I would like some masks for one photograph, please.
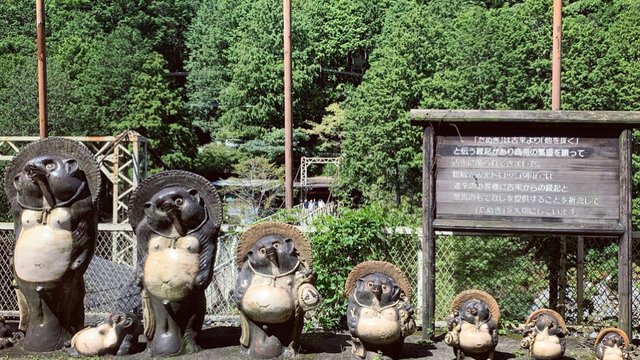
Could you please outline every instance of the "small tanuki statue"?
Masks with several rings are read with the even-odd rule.
[[[142,325],[138,317],[130,313],[119,313],[110,315],[106,321],[86,328],[76,333],[70,342],[70,348],[67,350],[70,355],[94,356],[111,355],[118,355],[118,356],[131,354],[136,351],[139,346],[138,338],[143,333]]]
[[[611,328],[602,329],[597,336],[595,342],[595,355],[598,360],[626,360],[631,358],[629,354],[628,348],[630,344],[629,338],[625,332],[620,329],[611,327]]]
[[[197,352],[199,348],[196,343],[196,337],[202,329],[206,308],[205,290],[212,278],[218,235],[221,223],[222,208],[217,192],[210,182],[197,174],[176,170],[155,174],[140,183],[130,199],[129,220],[136,233],[138,246],[137,277],[142,290],[143,319],[144,331],[147,338],[147,349],[151,355],[167,356]]]
[[[353,346],[351,351],[354,359],[395,359],[399,357],[406,337],[412,334],[416,328],[413,318],[414,311],[409,299],[411,292],[409,281],[401,270],[393,264],[383,261],[367,261],[357,265],[350,274],[346,282],[345,289],[349,301],[347,311],[347,323],[352,339]]]
[[[537,310],[530,314],[525,324],[524,337],[521,342],[521,347],[529,350],[529,359],[541,360],[562,359],[565,350],[567,330],[566,325],[561,315],[550,309],[543,308]]]
[[[457,359],[462,359],[468,356],[474,359],[494,359],[494,353],[498,340],[497,327],[500,315],[500,311],[496,300],[489,294],[483,291],[474,289],[464,291],[457,295],[454,299],[451,306],[452,315],[448,322],[449,331],[445,337],[445,343],[453,347],[454,353]]]
[[[265,359],[281,357],[290,358],[296,356],[298,349],[298,343],[302,330],[305,312],[316,308],[321,300],[315,286],[315,275],[311,268],[312,257],[309,241],[301,231],[289,224],[274,222],[264,222],[253,226],[242,235],[237,244],[236,260],[239,272],[232,298],[240,311],[242,331],[240,341],[242,349],[252,357]]]
[[[13,159],[7,168],[5,176],[5,188],[14,220],[15,240],[12,261],[20,314],[20,330],[27,332],[21,346],[27,351],[42,352],[60,349],[76,332],[84,327],[84,304],[85,288],[83,276],[94,254],[97,235],[97,205],[100,186],[100,170],[90,151],[79,142],[61,138],[48,138],[28,145]]]

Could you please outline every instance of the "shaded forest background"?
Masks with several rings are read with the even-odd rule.
[[[450,0],[294,0],[293,4],[294,156],[331,154],[341,155],[340,192],[345,200],[356,194],[365,201],[385,199],[397,205],[419,205],[421,173],[420,130],[408,124],[409,108],[474,109],[550,109],[552,2],[547,0],[504,1]],[[156,169],[188,169],[214,179],[233,175],[234,166],[250,158],[267,159],[270,164],[283,165],[283,132],[282,2],[273,0],[46,0],[50,135],[112,135],[131,128],[150,139],[153,150],[152,163]],[[580,0],[564,2],[562,110],[640,110],[640,0]],[[0,0],[0,136],[38,135],[35,23],[35,7],[31,0]],[[634,176],[634,225],[640,224],[639,173]],[[638,170],[639,160],[634,155],[634,166]]]

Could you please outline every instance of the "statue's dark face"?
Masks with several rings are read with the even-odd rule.
[[[480,300],[472,299],[465,302],[462,306],[460,310],[461,317],[466,321],[475,325],[477,320],[479,322],[484,322],[490,319],[491,315],[486,303]]]
[[[612,347],[615,345],[619,346],[617,347],[621,347],[624,345],[624,341],[621,336],[614,332],[610,332],[603,337],[601,341],[602,344],[608,347]]]
[[[364,305],[372,305],[377,302],[381,307],[392,304],[398,300],[400,296],[400,288],[393,278],[381,273],[371,273],[357,280],[356,287],[356,297],[358,301]]]
[[[247,254],[248,260],[253,268],[260,273],[273,275],[272,269],[275,268],[279,269],[279,274],[293,270],[298,263],[299,259],[295,254],[294,242],[290,239],[275,235],[271,235],[258,240]]]
[[[180,187],[170,187],[162,190],[155,194],[145,205],[145,213],[150,227],[161,234],[166,234],[171,233],[173,229],[181,236],[185,236],[188,232],[197,228],[206,218],[206,211],[204,202],[195,189],[187,189]]]
[[[33,205],[29,202],[36,202],[44,196],[50,206],[54,206],[56,202],[63,202],[73,198],[81,187],[85,181],[79,170],[77,160],[70,158],[65,158],[53,155],[48,155],[32,158],[14,178],[14,185],[17,191],[21,201],[27,205]]]
[[[536,329],[539,331],[543,331],[546,327],[548,330],[549,334],[553,334],[557,333],[559,325],[558,324],[555,318],[546,314],[540,314],[537,318],[535,322]]]

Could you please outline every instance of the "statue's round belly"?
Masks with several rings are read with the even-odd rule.
[[[292,296],[289,290],[278,286],[262,285],[251,285],[247,290],[242,301],[242,306],[245,314],[255,321],[267,323],[283,323],[290,319],[293,315],[295,308]]]
[[[556,337],[554,342],[551,338],[545,341],[535,341],[532,348],[532,352],[535,358],[540,360],[557,359],[561,358],[563,353],[561,345]]]
[[[71,256],[73,245],[72,233],[66,230],[56,229],[43,225],[22,229],[17,240],[14,252],[14,263],[16,274],[19,278],[27,282],[40,283],[55,281],[60,280],[64,275],[68,269],[71,262]]]
[[[623,352],[621,348],[615,347],[605,348],[604,354],[602,360],[620,360],[624,359]]]
[[[400,324],[396,321],[391,320],[380,317],[376,317],[372,318],[360,318],[357,325],[357,331],[358,337],[364,341],[375,344],[386,345],[397,341],[400,337],[401,333],[400,328]]]
[[[195,284],[196,277],[199,270],[199,263],[198,254],[189,252],[182,249],[173,249],[169,248],[154,252],[150,252],[146,260],[144,267],[144,281],[145,289],[155,296],[164,300],[175,301],[180,300],[189,295]]]
[[[490,351],[493,347],[493,340],[490,334],[486,332],[477,331],[461,331],[459,335],[459,345],[461,349],[465,352],[472,353],[484,353]]]

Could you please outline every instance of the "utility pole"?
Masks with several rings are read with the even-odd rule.
[[[37,68],[38,78],[38,100],[39,122],[39,132],[40,138],[46,138],[47,136],[48,117],[47,110],[47,87],[46,64],[46,44],[45,21],[45,7],[44,0],[36,0],[37,46],[37,60],[38,64]]]
[[[551,110],[560,110],[561,102],[561,51],[562,29],[562,0],[554,0],[553,19],[553,44],[552,67],[552,106]]]
[[[293,140],[292,121],[292,81],[291,46],[291,0],[283,0],[284,32],[284,100],[285,104],[284,108],[285,128],[285,208],[290,210],[293,206],[293,155],[292,144]]]

